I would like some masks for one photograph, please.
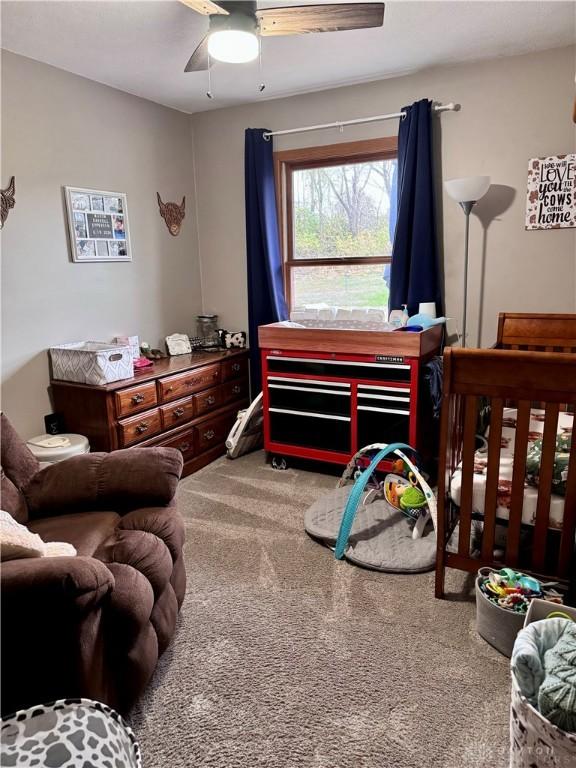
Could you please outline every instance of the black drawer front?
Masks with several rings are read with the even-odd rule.
[[[358,446],[360,447],[377,442],[382,443],[402,442],[409,445],[409,428],[410,420],[408,414],[387,412],[383,410],[375,410],[373,406],[365,406],[359,405],[357,417],[358,427]]]
[[[372,394],[365,394],[358,391],[358,406],[401,411],[409,414],[410,410],[410,399],[408,395]]]
[[[328,376],[346,379],[357,379],[399,382],[410,382],[411,369],[409,364],[357,363],[339,361],[317,360],[309,360],[301,358],[284,358],[269,356],[267,358],[269,372],[286,374],[295,373],[316,376]]]
[[[350,421],[332,417],[324,418],[301,414],[295,411],[289,413],[279,412],[270,408],[270,435],[273,442],[283,443],[296,446],[340,452],[350,452],[351,446]]]
[[[269,382],[268,386],[270,402],[270,406],[276,408],[332,415],[350,416],[350,404],[351,398],[350,391],[331,390],[328,384],[323,388],[301,387],[297,385],[274,384]]]

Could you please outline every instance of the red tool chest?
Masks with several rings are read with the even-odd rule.
[[[438,325],[419,333],[297,328],[278,323],[259,327],[259,343],[262,359],[264,423],[264,448],[276,457],[294,456],[345,465],[359,448],[375,442],[407,442],[425,455],[430,452],[428,419],[421,405],[422,365],[440,350],[442,330]]]

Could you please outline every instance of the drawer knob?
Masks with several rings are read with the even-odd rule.
[[[140,434],[141,434],[148,430],[150,425],[146,422],[142,422],[136,426],[136,432]]]
[[[171,392],[175,389],[174,388],[173,386],[169,386],[168,388],[167,386],[167,392]]]
[[[133,396],[132,396],[131,400],[134,405],[137,405],[143,402],[144,402],[145,398],[142,394],[137,394]]]
[[[206,398],[207,405],[213,405],[216,401],[216,400],[215,396],[211,395]]]
[[[180,452],[183,453],[184,453],[190,449],[190,443],[188,442],[184,442],[186,443],[182,443],[179,447]]]
[[[232,369],[235,373],[236,372],[240,371],[240,365],[239,363],[235,363],[232,365]]]
[[[184,415],[185,411],[185,409],[181,407],[177,408],[173,411],[173,414],[175,418],[179,418]]]
[[[235,385],[232,390],[234,394],[238,394],[241,392],[241,388],[239,385]]]
[[[215,432],[212,430],[207,430],[203,435],[204,439],[207,440],[212,440],[215,436]]]

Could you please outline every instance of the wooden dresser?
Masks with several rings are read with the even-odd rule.
[[[54,409],[63,417],[66,431],[82,434],[88,438],[92,451],[108,451],[135,446],[169,446],[180,450],[184,459],[184,476],[206,465],[225,452],[225,440],[236,418],[237,410],[248,406],[248,350],[185,354],[156,361],[153,367],[138,373],[132,378],[101,386],[94,386],[56,380],[51,381]]]

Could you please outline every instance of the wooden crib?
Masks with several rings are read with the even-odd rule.
[[[474,572],[481,566],[501,567],[505,565],[548,579],[566,583],[575,576],[576,490],[576,439],[571,442],[561,527],[550,528],[550,512],[559,412],[576,410],[576,315],[500,314],[498,340],[494,349],[446,349],[444,356],[444,387],[441,430],[438,495],[437,557],[435,595],[440,598],[444,595],[445,568],[449,567]],[[528,526],[523,519],[528,441],[534,438],[530,431],[531,408],[544,409],[537,417],[543,424],[542,446],[538,486],[532,491],[535,515]],[[474,503],[474,473],[478,474],[477,443],[476,437],[479,409],[490,404],[490,423],[486,459],[480,471],[486,476],[482,510]],[[501,515],[501,468],[502,430],[510,407],[517,409],[514,420],[515,438],[509,461],[512,475],[507,487],[507,520]],[[497,525],[499,535],[505,530],[502,559],[496,559],[494,550]],[[471,534],[473,525],[480,530],[479,548],[472,551]],[[458,504],[454,502],[453,488],[456,476],[460,481]]]

